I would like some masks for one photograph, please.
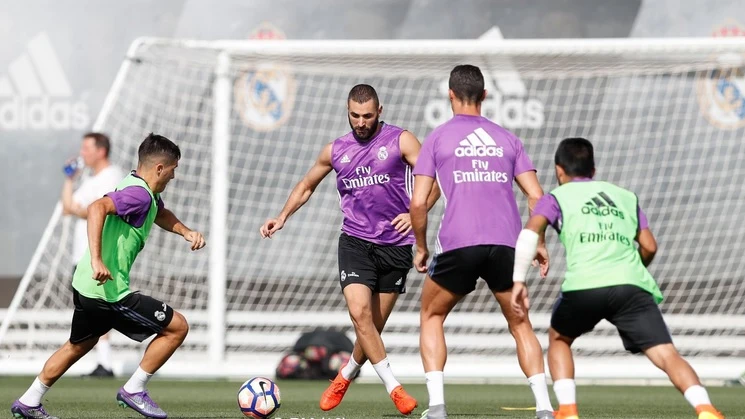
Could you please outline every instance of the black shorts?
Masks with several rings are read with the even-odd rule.
[[[338,255],[340,284],[342,289],[348,285],[354,283],[367,285],[374,293],[405,293],[407,275],[413,264],[412,245],[398,246],[390,246],[380,245],[342,233],[339,239]]]
[[[116,303],[112,303],[97,299],[88,298],[79,294],[77,290],[73,290],[74,311],[70,338],[70,343],[79,343],[88,339],[101,336],[114,329],[134,340],[140,342],[155,334],[160,333],[172,320],[174,313],[173,309],[165,303],[148,296],[137,293],[132,293]]]
[[[594,289],[563,292],[555,303],[551,320],[551,327],[564,337],[575,338],[592,330],[603,318],[615,325],[621,337],[625,349],[633,353],[638,353],[655,346],[662,344],[672,343],[672,339],[659,308],[651,294],[634,285],[621,285]]]
[[[428,275],[437,283],[446,289],[456,294],[466,295],[475,290],[478,278],[483,278],[492,292],[503,292],[511,289],[513,285],[513,273],[515,252],[514,248],[500,245],[477,245],[452,250],[435,255],[429,266]]]

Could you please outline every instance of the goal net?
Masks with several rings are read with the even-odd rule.
[[[350,87],[363,82],[375,86],[380,96],[384,121],[404,127],[423,140],[432,129],[452,116],[447,96],[448,73],[456,64],[473,63],[484,71],[488,96],[482,107],[484,115],[512,130],[522,139],[546,191],[556,186],[552,157],[560,139],[582,135],[596,146],[597,177],[636,191],[661,248],[650,269],[666,296],[662,306],[678,348],[693,359],[742,363],[745,358],[745,287],[742,282],[745,225],[738,219],[745,213],[742,180],[745,176],[745,42],[728,40],[448,41],[281,41],[211,42],[144,39],[133,45],[94,127],[111,135],[113,160],[126,170],[135,168],[138,143],[152,130],[176,141],[183,154],[176,176],[163,195],[165,204],[188,225],[205,233],[208,247],[192,253],[183,239],[155,228],[131,273],[132,288],[166,301],[186,314],[193,327],[181,353],[210,358],[215,363],[250,354],[282,354],[303,331],[329,326],[353,334],[337,278],[337,241],[342,221],[334,181],[325,179],[311,199],[272,240],[262,240],[257,230],[266,218],[277,215],[294,184],[305,174],[324,144],[349,131],[345,102]],[[68,337],[71,314],[71,221],[56,209],[0,330],[0,348],[4,359],[43,359]],[[516,366],[514,344],[494,299],[483,285],[461,302],[445,324],[450,353],[477,363],[503,356]],[[423,276],[413,271],[383,337],[392,357],[410,356],[418,372],[418,309]],[[563,250],[553,231],[547,233],[552,265],[549,277],[541,281],[533,270],[529,279],[533,322],[545,349],[550,313],[564,270]],[[614,329],[606,322],[575,344],[579,354],[593,362],[615,363],[626,356]],[[440,201],[430,214],[429,240],[434,239],[444,206]],[[134,343],[114,336],[115,351],[133,351]],[[467,374],[465,364],[449,363],[449,374]],[[710,368],[709,377],[726,376],[727,369]],[[526,200],[515,190],[523,215],[527,216]],[[500,372],[481,369],[472,374],[499,376]],[[598,373],[623,376],[623,367]]]

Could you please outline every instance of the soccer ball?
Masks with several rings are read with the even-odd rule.
[[[326,357],[327,353],[327,348],[324,346],[317,346],[314,345],[306,347],[304,351],[304,357],[310,362],[320,362]]]
[[[303,370],[307,369],[307,361],[301,356],[297,354],[288,354],[282,358],[276,370],[276,376],[279,378],[289,378],[297,376]]]
[[[242,412],[246,417],[258,419],[269,419],[280,407],[280,392],[279,388],[272,380],[262,377],[255,377],[242,384],[238,392],[238,405]]]
[[[338,372],[344,364],[348,362],[351,356],[349,352],[344,351],[340,351],[331,355],[329,358],[328,366],[330,370],[334,372]]]

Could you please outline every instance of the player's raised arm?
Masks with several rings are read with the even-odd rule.
[[[265,238],[271,238],[274,233],[282,228],[287,219],[306,203],[322,180],[333,170],[331,162],[332,146],[330,142],[321,151],[315,163],[298,184],[294,187],[287,200],[280,214],[275,218],[267,220],[260,229],[261,236]]]
[[[111,275],[108,269],[105,265],[102,259],[101,246],[102,233],[105,220],[108,215],[114,215],[117,211],[113,201],[110,197],[106,196],[95,201],[88,207],[87,228],[89,245],[91,257],[91,264],[93,271],[93,278],[101,284],[105,283],[107,280],[111,279]]]
[[[165,230],[182,236],[187,241],[191,242],[191,250],[197,250],[203,248],[206,244],[205,240],[202,234],[192,230],[187,227],[169,210],[162,205],[162,201],[159,200],[158,204],[158,212],[155,219],[155,223],[161,228]]]
[[[421,144],[414,134],[408,131],[403,131],[400,138],[400,147],[403,158],[412,169],[416,166],[421,148]],[[427,211],[432,208],[439,198],[441,193],[437,182],[433,182],[429,195],[427,197]]]

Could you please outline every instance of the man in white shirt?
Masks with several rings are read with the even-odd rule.
[[[107,136],[101,133],[92,132],[84,135],[81,144],[80,155],[86,168],[91,170],[82,177],[79,187],[73,192],[74,181],[82,171],[80,167],[65,179],[62,191],[63,214],[77,217],[74,228],[72,261],[75,266],[81,258],[88,244],[87,231],[87,207],[93,202],[108,193],[114,191],[118,183],[124,178],[124,174],[120,168],[111,164],[109,160],[110,140]],[[101,337],[97,345],[98,367],[89,375],[102,377],[113,376],[111,361],[111,349],[108,334]]]

